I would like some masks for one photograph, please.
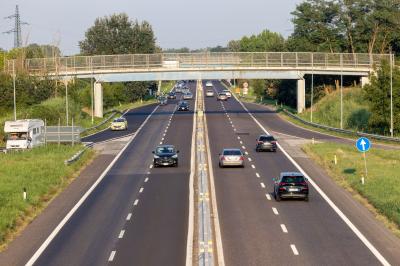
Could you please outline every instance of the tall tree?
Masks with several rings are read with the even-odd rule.
[[[383,61],[381,66],[376,70],[376,74],[371,74],[371,83],[364,87],[364,97],[369,103],[371,114],[369,121],[369,126],[374,132],[382,134],[390,134],[390,98],[391,94],[390,87],[390,66],[387,61]],[[394,122],[394,126],[396,133],[400,133],[400,70],[398,67],[394,69],[393,90],[393,104]]]
[[[94,25],[87,30],[85,34],[85,39],[79,43],[82,54],[90,55],[99,54],[118,54],[141,53],[152,53],[156,51],[155,37],[151,26],[148,22],[144,21],[140,23],[138,21],[132,22],[126,14],[122,13],[123,14],[114,14],[108,17],[98,18],[95,21]]]
[[[295,11],[291,13],[294,16],[292,20],[295,28],[293,33],[289,41],[289,46],[290,50],[299,51],[309,51],[338,52],[342,50],[343,43],[344,41],[338,24],[340,12],[340,6],[337,1],[317,0],[306,0],[306,1],[298,5]]]

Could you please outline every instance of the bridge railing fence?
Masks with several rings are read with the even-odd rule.
[[[374,65],[379,65],[382,59],[389,59],[390,54],[357,54],[335,53],[281,52],[240,52],[236,53],[225,52],[221,53],[177,53],[106,55],[41,58],[28,59],[18,65],[26,71],[33,74],[44,74],[49,73],[54,74],[65,73],[63,74],[80,73],[84,72],[87,73],[106,70],[138,70],[160,68],[217,68],[221,69],[226,68],[293,68],[370,68]],[[7,72],[12,73],[12,60],[7,61]]]

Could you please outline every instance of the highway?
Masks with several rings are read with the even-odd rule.
[[[265,107],[253,104],[242,104],[233,97],[227,101],[219,102],[215,97],[205,97],[205,112],[212,165],[224,260],[226,265],[379,265],[386,260],[393,265],[400,265],[400,241],[377,221],[368,211],[354,200],[351,195],[340,188],[318,167],[291,144],[294,140],[314,138],[323,141],[343,142],[341,138],[331,137],[299,128],[279,118],[276,113]],[[35,258],[35,265],[185,265],[188,230],[189,200],[189,179],[192,160],[191,153],[195,100],[190,101],[190,112],[175,112],[177,99],[164,106],[151,105],[131,110],[126,115],[130,130],[122,132],[103,131],[84,139],[85,141],[100,142],[129,135],[134,136],[92,192]],[[299,171],[281,148],[276,152],[255,152],[256,137],[264,133],[262,127],[279,136],[279,143],[311,177],[313,182],[324,191],[323,196],[315,186],[310,186],[310,201],[292,200],[275,201],[272,194],[274,178],[284,171]],[[152,168],[152,150],[160,143],[175,145],[179,151],[179,167]],[[218,168],[218,155],[225,148],[240,148],[245,154],[246,164],[244,168]],[[221,82],[213,81],[215,93],[225,89]],[[330,199],[349,221],[345,221],[328,202]],[[189,83],[191,90],[195,94],[195,83]],[[368,242],[356,235],[358,229]],[[251,116],[246,109],[256,118],[259,124]],[[367,242],[373,247],[367,247]]]
[[[298,171],[295,167],[279,149],[277,153],[264,152],[260,153],[255,152],[256,138],[264,132],[251,118],[237,101],[233,97],[225,102],[219,102],[214,98],[206,98],[205,103],[214,173],[216,194],[222,234],[222,238],[225,261],[226,265],[377,265],[381,264],[372,253],[340,218],[313,187],[310,191],[310,202],[296,201],[289,201],[275,202],[272,195],[273,187],[272,178],[277,177],[281,171]],[[218,154],[222,148],[239,148],[248,153],[245,168],[235,168],[219,169],[218,164]],[[218,82],[213,81],[217,92],[225,88]],[[269,119],[265,115],[262,123],[268,124]],[[381,247],[390,251],[391,247]],[[262,116],[258,110],[258,117]],[[313,176],[314,180],[320,176]],[[294,134],[299,132],[288,132]]]
[[[185,261],[188,211],[188,192],[189,187],[191,140],[192,134],[194,99],[190,105],[191,111],[183,113],[174,111],[178,100],[169,100],[170,104],[158,108],[122,154],[120,158],[86,200],[52,241],[37,260],[35,265],[104,265],[108,263],[115,265],[183,265]],[[179,155],[180,159],[178,168],[152,168],[152,156],[151,152],[159,143],[175,145],[180,151]],[[100,135],[113,134],[113,132],[106,131]],[[189,84],[194,89],[195,83]]]

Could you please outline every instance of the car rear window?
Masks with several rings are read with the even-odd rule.
[[[115,118],[113,122],[123,122],[126,120],[122,118],[117,118],[116,120]]]
[[[156,152],[159,154],[166,153],[174,153],[174,148],[172,147],[159,147]]]
[[[224,150],[223,155],[242,155],[241,151],[239,150]]]
[[[300,183],[305,182],[305,180],[303,176],[285,176],[282,178],[282,182],[289,183]]]
[[[273,136],[260,136],[259,140],[262,141],[274,141],[275,140]]]

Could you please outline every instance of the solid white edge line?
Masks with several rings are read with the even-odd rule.
[[[293,244],[290,245],[290,246],[293,252],[293,254],[297,256],[298,254],[299,256],[299,253],[295,245]]]
[[[125,231],[126,230],[121,230],[119,235],[118,238],[121,239],[123,238]]]
[[[215,237],[216,241],[217,257],[217,266],[225,266],[222,238],[221,233],[221,229],[219,221],[219,217],[217,205],[217,201],[215,189],[214,176],[214,172],[210,152],[211,151],[209,142],[208,131],[207,119],[207,115],[205,112],[204,117],[204,126],[206,141],[206,146],[208,151],[207,155],[207,159],[209,167],[209,173],[211,200],[214,217],[213,218]]]
[[[131,139],[117,155],[114,159],[103,172],[100,176],[81,198],[68,213],[61,221],[42,244],[36,251],[26,264],[26,266],[30,266],[33,265],[47,247],[56,236],[63,227],[69,220],[77,210],[83,203],[103,179],[118,160],[130,144],[131,144],[138,134],[135,134]],[[139,133],[144,126],[157,109],[158,109],[159,105],[157,105],[151,113],[147,117],[141,125],[136,132]]]
[[[374,255],[381,263],[382,265],[389,266],[390,264],[381,254],[369,241],[350,220],[336,205],[325,193],[314,181],[302,168],[283,148],[278,142],[277,144],[278,147],[283,153],[301,173],[305,176],[315,189],[322,197],[328,204],[338,215],[348,226],[354,233],[364,244]],[[238,100],[236,96],[234,95],[235,98],[238,102],[256,123],[265,133],[269,135],[268,132],[246,107],[242,102]]]
[[[198,99],[197,88],[198,84],[196,84],[196,91],[195,106],[193,114],[192,142],[191,149],[191,162],[190,166],[189,189],[189,200],[188,223],[187,241],[186,250],[186,266],[191,266],[193,263],[193,249],[194,227],[194,175],[196,170],[195,157],[196,145],[195,147],[196,140],[195,136],[197,123],[196,115],[197,107],[197,97]]]
[[[110,254],[108,261],[111,262],[112,262],[115,256],[116,252],[114,249]]]
[[[284,224],[280,224],[281,228],[284,233],[288,233],[288,231],[285,225]]]

